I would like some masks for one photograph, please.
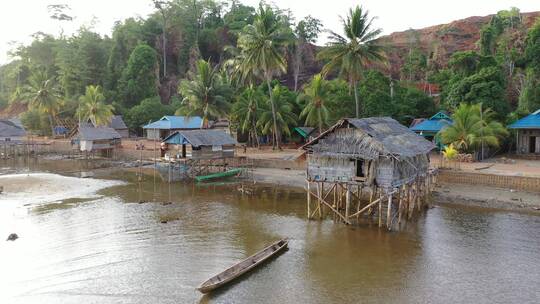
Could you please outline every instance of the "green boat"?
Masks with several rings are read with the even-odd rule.
[[[198,182],[210,180],[220,178],[228,177],[237,175],[242,172],[242,169],[236,168],[238,169],[234,169],[223,172],[214,173],[212,174],[199,176],[195,177],[195,180]]]

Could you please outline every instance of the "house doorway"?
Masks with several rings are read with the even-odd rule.
[[[530,136],[529,143],[529,153],[536,153],[536,145],[537,137],[533,136]],[[539,150],[538,152],[540,152]]]

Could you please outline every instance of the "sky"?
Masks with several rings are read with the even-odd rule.
[[[56,35],[62,31],[66,34],[72,34],[82,25],[92,25],[94,30],[104,35],[110,35],[114,22],[130,17],[138,16],[145,17],[153,10],[152,0],[10,0],[0,0],[0,65],[11,60],[7,54],[18,43],[28,44],[31,40],[31,35],[39,31]],[[384,34],[406,30],[410,28],[420,28],[443,23],[472,16],[482,16],[495,13],[500,10],[516,7],[523,12],[540,11],[540,0],[392,0],[366,0],[362,1],[346,0],[333,0],[329,1],[311,0],[275,0],[271,2],[282,8],[289,8],[298,20],[308,15],[318,18],[322,21],[325,28],[340,32],[340,16],[346,15],[348,9],[356,5],[360,5],[369,10],[371,16],[377,16],[375,26],[383,29]],[[72,23],[60,23],[49,18],[47,8],[48,4],[68,4],[71,8],[71,15],[76,17]],[[256,6],[260,0],[239,0],[245,4]]]

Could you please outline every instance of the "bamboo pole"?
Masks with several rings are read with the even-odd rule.
[[[381,227],[382,227],[382,198],[383,198],[381,195],[378,205],[378,226]]]
[[[404,185],[401,189],[400,187],[399,197],[398,214],[398,227],[401,223],[401,221],[403,209],[403,203],[404,193],[406,190],[407,185]]]
[[[362,208],[362,209],[355,213],[349,216],[351,217],[358,216],[365,211],[369,209],[374,205],[380,202],[384,197],[383,195],[382,197],[381,197],[374,201],[369,203],[368,205]]]
[[[342,219],[343,219],[345,223],[350,224],[351,224],[350,221],[341,214],[340,214],[338,210],[337,210],[332,206],[328,203],[326,201],[322,200],[322,198],[317,195],[313,193],[312,194],[324,204],[328,207],[337,215]]]
[[[321,208],[322,209],[321,205],[323,204],[319,203],[318,205],[318,209],[319,219],[322,219],[322,212]],[[320,196],[322,197],[323,195],[325,200],[326,198],[326,196],[324,196],[324,182],[321,182],[321,192]]]
[[[308,219],[310,219],[310,215],[311,197],[310,185],[311,183],[308,179],[307,182],[307,215]]]
[[[351,192],[349,187],[347,184],[346,189],[346,200],[345,213],[345,217],[348,218],[349,218],[351,196]]]
[[[390,194],[389,196],[388,194],[388,198],[387,215],[387,219],[386,219],[388,231],[389,230],[391,229],[391,220],[392,202],[392,194]]]

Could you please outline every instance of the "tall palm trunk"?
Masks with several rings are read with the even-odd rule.
[[[259,150],[260,147],[259,140],[257,135],[256,120],[254,116],[253,115],[252,124],[252,134],[254,141],[255,144],[256,142],[256,146]]]
[[[277,147],[277,149],[281,149],[280,145],[280,141],[278,135],[277,120],[275,106],[273,98],[272,88],[271,87],[270,80],[267,76],[267,85],[269,92],[271,106],[273,122],[273,131],[274,135],[273,148]]]
[[[354,80],[353,85],[354,94],[355,98],[356,114],[356,118],[360,118],[360,105],[358,93],[357,86],[357,82],[358,81]]]
[[[52,114],[48,114],[49,121],[51,129],[51,136],[55,137],[53,136],[55,135],[54,133],[54,125],[53,118]]]

